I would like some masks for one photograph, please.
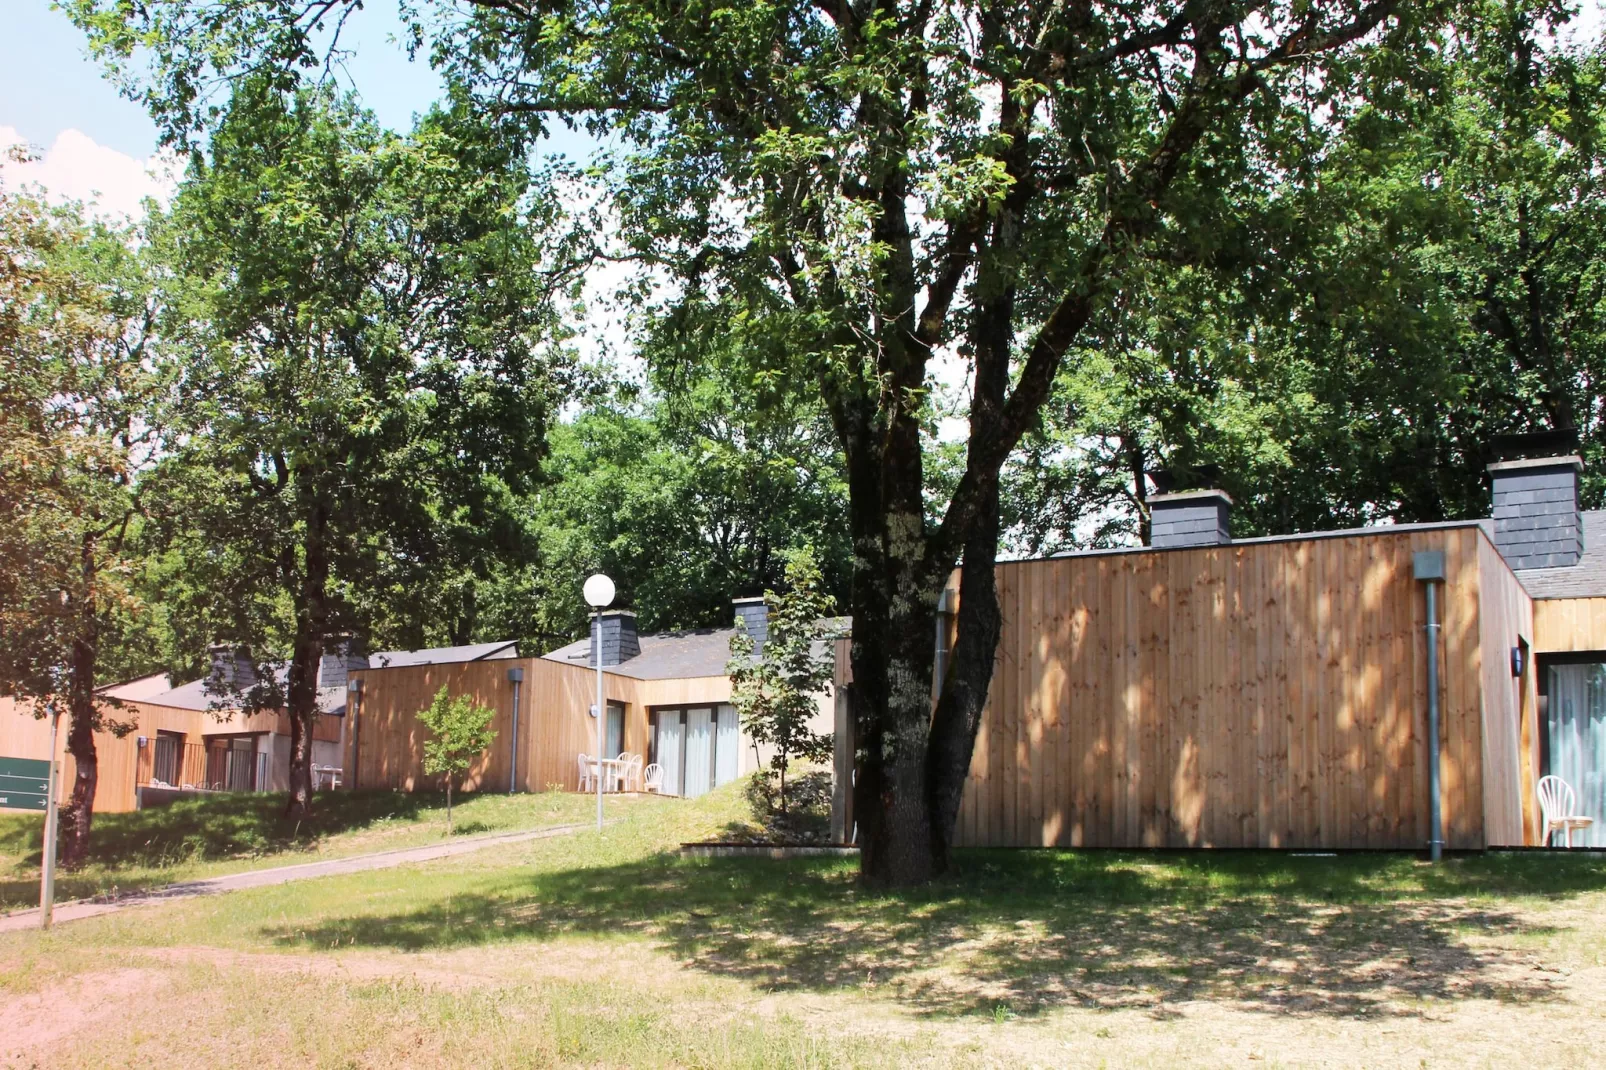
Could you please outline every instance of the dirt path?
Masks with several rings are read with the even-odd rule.
[[[145,905],[335,875],[342,875],[455,856],[495,845],[521,842],[569,834],[585,826],[572,824],[533,830],[470,837],[438,844],[373,853],[342,858],[263,869],[173,884],[164,887],[110,898],[75,901],[56,905],[53,915],[54,923],[79,920]],[[0,932],[37,928],[41,919],[38,908],[0,916]]]

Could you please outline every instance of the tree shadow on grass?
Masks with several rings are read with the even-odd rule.
[[[1516,894],[1571,895],[1606,888],[1606,862],[1533,858],[1515,865],[1475,858],[1430,870],[1401,855],[1302,860],[1285,855],[1137,855],[1112,852],[967,852],[958,873],[925,889],[887,894],[859,888],[851,861],[688,860],[662,854],[632,864],[519,875],[406,912],[330,918],[317,925],[264,929],[266,937],[284,946],[362,946],[423,951],[579,934],[634,933],[651,938],[688,967],[771,990],[874,991],[934,1016],[1007,1010],[1032,1015],[1060,1006],[1145,1007],[1164,1016],[1166,1004],[1186,1000],[1229,1000],[1268,1012],[1350,1017],[1424,1014],[1437,1002],[1479,998],[1523,1004],[1556,998],[1555,978],[1500,950],[1468,946],[1466,933],[1507,937],[1541,932],[1500,898]]]
[[[63,872],[58,883],[60,896],[91,894],[109,878],[131,887],[162,879],[160,874],[138,874],[142,870],[157,870],[185,862],[262,856],[311,847],[330,836],[371,827],[388,821],[413,822],[425,811],[443,805],[443,794],[381,791],[340,792],[315,795],[311,818],[297,823],[281,817],[287,799],[283,793],[219,793],[178,799],[166,805],[138,811],[95,814],[87,869],[81,880]],[[37,870],[42,858],[42,820],[11,820],[0,822],[0,855],[8,855]],[[37,895],[37,877],[20,880],[0,880],[0,902],[17,903]]]

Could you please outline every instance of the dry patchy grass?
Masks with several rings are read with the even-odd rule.
[[[615,809],[621,820],[606,831],[488,850],[448,861],[155,907],[0,941],[0,1001],[11,1007],[63,1006],[70,1028],[12,1050],[18,1065],[190,1064],[495,1066],[1264,1065],[1586,1065],[1595,1057],[1588,1023],[1606,1016],[1606,861],[1541,855],[1461,857],[1436,867],[1399,855],[1146,854],[1103,852],[975,852],[961,856],[959,872],[922,891],[887,895],[858,887],[849,862],[680,859],[668,849],[720,827],[740,803],[730,791],[694,803],[656,799]],[[99,994],[124,984],[139,998],[110,1007]]]

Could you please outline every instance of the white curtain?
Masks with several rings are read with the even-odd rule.
[[[663,769],[662,793],[675,795],[682,794],[682,750],[683,730],[680,711],[661,711],[658,717],[657,761]]]
[[[603,758],[617,758],[622,748],[623,709],[609,705],[608,710],[608,717],[606,729],[606,750]]]
[[[1575,812],[1595,819],[1591,828],[1572,834],[1574,846],[1606,847],[1606,664],[1592,663],[1552,666],[1550,670],[1548,730],[1548,773],[1561,777],[1572,787],[1576,795]]]
[[[685,796],[694,797],[706,793],[711,787],[713,738],[712,729],[712,710],[708,708],[694,708],[686,711],[685,783]]]
[[[739,776],[740,742],[739,722],[737,712],[732,706],[723,705],[718,708],[715,754],[716,767],[715,786],[727,784]]]

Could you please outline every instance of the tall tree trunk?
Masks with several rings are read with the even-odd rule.
[[[297,632],[288,677],[287,707],[291,728],[291,749],[289,767],[289,794],[284,815],[287,819],[302,820],[311,815],[313,731],[320,713],[318,702],[318,681],[329,617],[327,584],[329,573],[328,549],[325,541],[327,513],[320,502],[314,502],[310,508],[303,550],[303,578],[297,612]]]
[[[81,591],[76,609],[77,635],[73,642],[69,689],[70,720],[68,750],[74,758],[75,774],[72,795],[61,820],[62,834],[60,861],[65,868],[75,868],[87,859],[98,779],[98,758],[94,735],[97,719],[95,681],[98,652],[98,627],[96,597],[95,536],[85,533],[80,549]]]
[[[957,637],[945,682],[933,717],[928,774],[934,836],[934,862],[938,872],[948,869],[960,805],[994,668],[1002,621],[996,593],[996,550],[1000,524],[998,494],[996,485],[967,545],[961,574]]]
[[[929,880],[936,872],[935,838],[927,792],[927,747],[932,713],[931,694],[936,606],[946,574],[935,578],[928,569],[918,424],[912,415],[899,411],[880,457],[882,472],[879,482],[888,504],[884,520],[878,515],[861,516],[856,526],[853,657],[856,687],[862,687],[858,731],[860,770],[854,811],[860,816],[861,878],[875,885],[907,885]],[[854,501],[854,512],[863,512],[863,505]]]

